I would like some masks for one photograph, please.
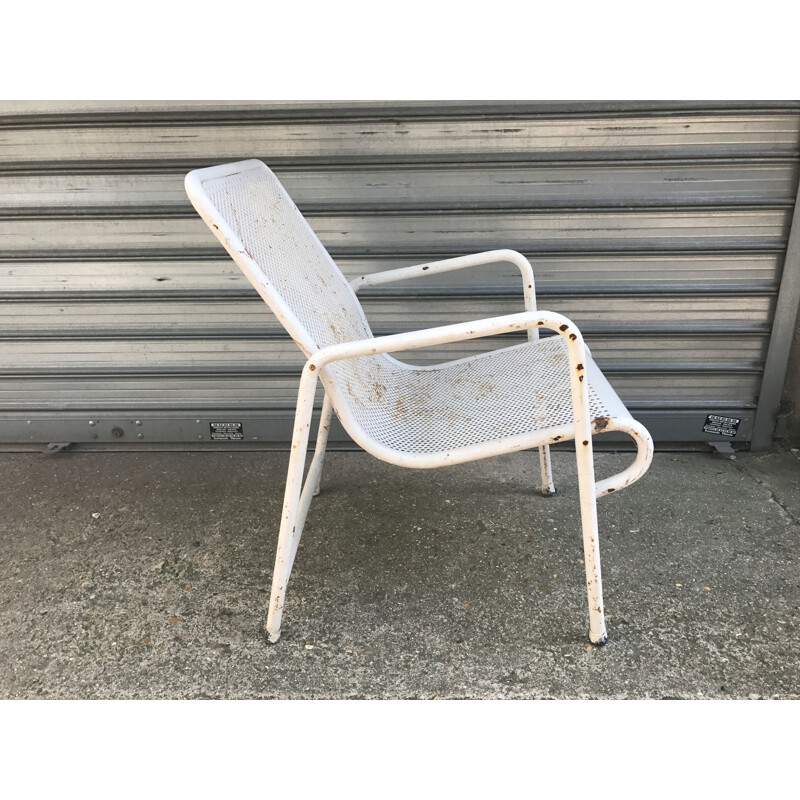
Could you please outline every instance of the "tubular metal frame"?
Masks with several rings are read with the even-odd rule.
[[[585,346],[580,331],[565,317],[556,313],[531,311],[506,316],[335,345],[321,350],[307,361],[301,376],[289,466],[267,626],[270,642],[278,642],[287,586],[312,496],[318,491],[332,407],[330,396],[326,394],[315,452],[304,486],[303,476],[317,381],[327,364],[335,361],[417,348],[542,327],[555,331],[566,339],[569,357],[574,426],[548,429],[548,440],[575,438],[590,624],[589,638],[593,644],[602,645],[607,639],[603,606],[596,499],[631,484],[643,475],[652,459],[653,449],[651,437],[641,424],[630,418],[605,418],[601,422],[590,420],[588,413],[588,384],[580,378],[585,359]],[[592,434],[601,430],[627,432],[637,444],[637,457],[625,471],[595,483],[592,441]],[[464,462],[522,449],[520,444],[497,443],[473,446],[450,458],[436,455],[419,457],[403,466],[429,468]],[[359,438],[359,444],[378,458],[396,463],[400,460],[375,443]]]
[[[318,493],[333,409],[351,437],[370,454],[396,465],[414,468],[433,468],[539,447],[543,494],[554,493],[548,445],[556,441],[575,439],[590,626],[589,637],[592,644],[603,645],[608,638],[604,618],[596,499],[638,481],[647,469],[653,456],[653,442],[647,430],[630,416],[615,394],[611,406],[620,413],[591,419],[586,365],[588,352],[579,329],[567,318],[557,313],[536,310],[533,270],[527,258],[512,250],[496,250],[358,277],[350,286],[354,289],[501,261],[511,262],[520,269],[526,310],[520,313],[391,335],[342,342],[319,349],[280,294],[276,292],[235,231],[205,194],[202,181],[253,170],[268,170],[261,162],[249,161],[197,170],[186,176],[186,189],[194,207],[308,357],[301,375],[266,629],[270,643],[279,641],[286,590],[312,497]],[[550,329],[565,339],[568,361],[573,423],[556,425],[527,433],[455,448],[446,452],[407,452],[391,448],[369,435],[350,412],[338,389],[335,376],[326,366],[340,361],[467,340],[525,330],[530,341],[538,340],[540,327]],[[613,430],[629,433],[637,445],[637,456],[629,467],[618,474],[597,482],[594,473],[592,434]],[[304,482],[303,476],[317,381],[322,380],[325,396],[314,455]],[[420,368],[396,362],[409,370]]]

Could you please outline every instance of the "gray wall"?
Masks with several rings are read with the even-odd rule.
[[[800,107],[797,103],[704,104],[700,103],[539,104],[535,103],[24,103],[0,102],[0,264],[3,300],[0,324],[0,442],[171,443],[200,446],[208,442],[210,420],[243,420],[248,442],[280,444],[288,438],[300,360],[299,353],[193,211],[182,189],[182,177],[190,168],[256,156],[275,170],[347,275],[353,275],[484,249],[508,247],[523,251],[534,263],[540,307],[564,313],[584,330],[594,355],[625,402],[661,442],[703,442],[702,423],[709,412],[742,418],[737,443],[749,443],[759,400],[797,192]],[[383,333],[519,310],[521,302],[515,270],[507,265],[364,295],[365,308],[376,332]],[[454,357],[497,344],[484,341],[446,349]],[[430,360],[443,352],[413,356]]]

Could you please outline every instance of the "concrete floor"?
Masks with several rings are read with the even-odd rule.
[[[609,639],[605,648],[590,648],[573,454],[554,454],[557,496],[546,499],[530,490],[538,483],[538,457],[527,452],[435,471],[402,470],[360,453],[330,453],[321,493],[312,506],[288,595],[281,642],[270,647],[262,632],[287,460],[282,453],[63,453],[53,456],[3,453],[0,493],[0,698],[800,698],[800,570],[800,462],[794,453],[740,454],[735,462],[702,453],[658,453],[650,471],[637,485],[598,502]],[[619,471],[628,455],[598,454],[598,478]]]

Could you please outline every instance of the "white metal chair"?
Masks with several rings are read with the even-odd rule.
[[[645,473],[653,456],[652,440],[646,429],[633,419],[594,362],[577,327],[563,315],[536,309],[533,271],[527,259],[515,251],[499,250],[361,276],[350,285],[272,172],[257,159],[190,171],[184,185],[193,205],[307,357],[301,376],[275,568],[266,628],[271,643],[279,639],[287,586],[312,496],[318,492],[332,409],[355,442],[380,459],[405,467],[434,468],[539,447],[543,494],[554,493],[548,444],[575,439],[590,621],[589,640],[597,646],[606,642],[595,499],[629,485]],[[359,288],[502,261],[514,263],[522,274],[525,312],[374,338],[355,293]],[[528,342],[435,366],[412,366],[388,355],[393,352],[522,330],[527,331]],[[591,435],[612,430],[627,432],[638,445],[634,463],[616,476],[595,482]],[[303,475],[317,380],[322,382],[325,394],[314,456],[304,483]],[[559,335],[540,339],[539,328],[548,328]]]

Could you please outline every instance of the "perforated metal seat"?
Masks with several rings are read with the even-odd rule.
[[[543,494],[554,493],[548,444],[575,439],[592,643],[606,642],[595,499],[635,482],[646,471],[652,457],[652,441],[647,431],[630,415],[593,360],[577,327],[564,316],[536,309],[533,271],[527,259],[512,250],[500,250],[361,276],[349,284],[278,181],[263,162],[252,160],[192,171],[186,178],[186,190],[195,208],[308,358],[302,373],[267,624],[270,642],[278,641],[287,585],[311,499],[318,491],[332,410],[355,441],[378,458],[403,466],[421,468],[438,467],[539,446]],[[503,261],[519,267],[526,312],[390,336],[374,337],[355,293],[359,288]],[[388,354],[405,350],[509,332],[527,331],[527,343],[429,367],[412,366]],[[625,471],[595,483],[591,434],[612,430],[627,432],[637,444],[637,457]],[[317,380],[323,381],[325,396],[313,460],[302,482]],[[540,340],[539,328],[549,329],[558,335]]]
[[[575,437],[567,347],[562,337],[550,337],[431,367],[413,367],[383,355],[336,363],[325,368],[336,370],[335,383],[346,388],[341,397],[358,426],[349,431],[357,442],[368,449],[371,440],[394,452],[391,462],[406,466],[416,466],[414,455],[434,455],[453,463],[474,459],[468,448],[484,445],[506,452],[510,449],[525,449]],[[586,366],[591,419],[628,416],[626,409],[587,352]]]

